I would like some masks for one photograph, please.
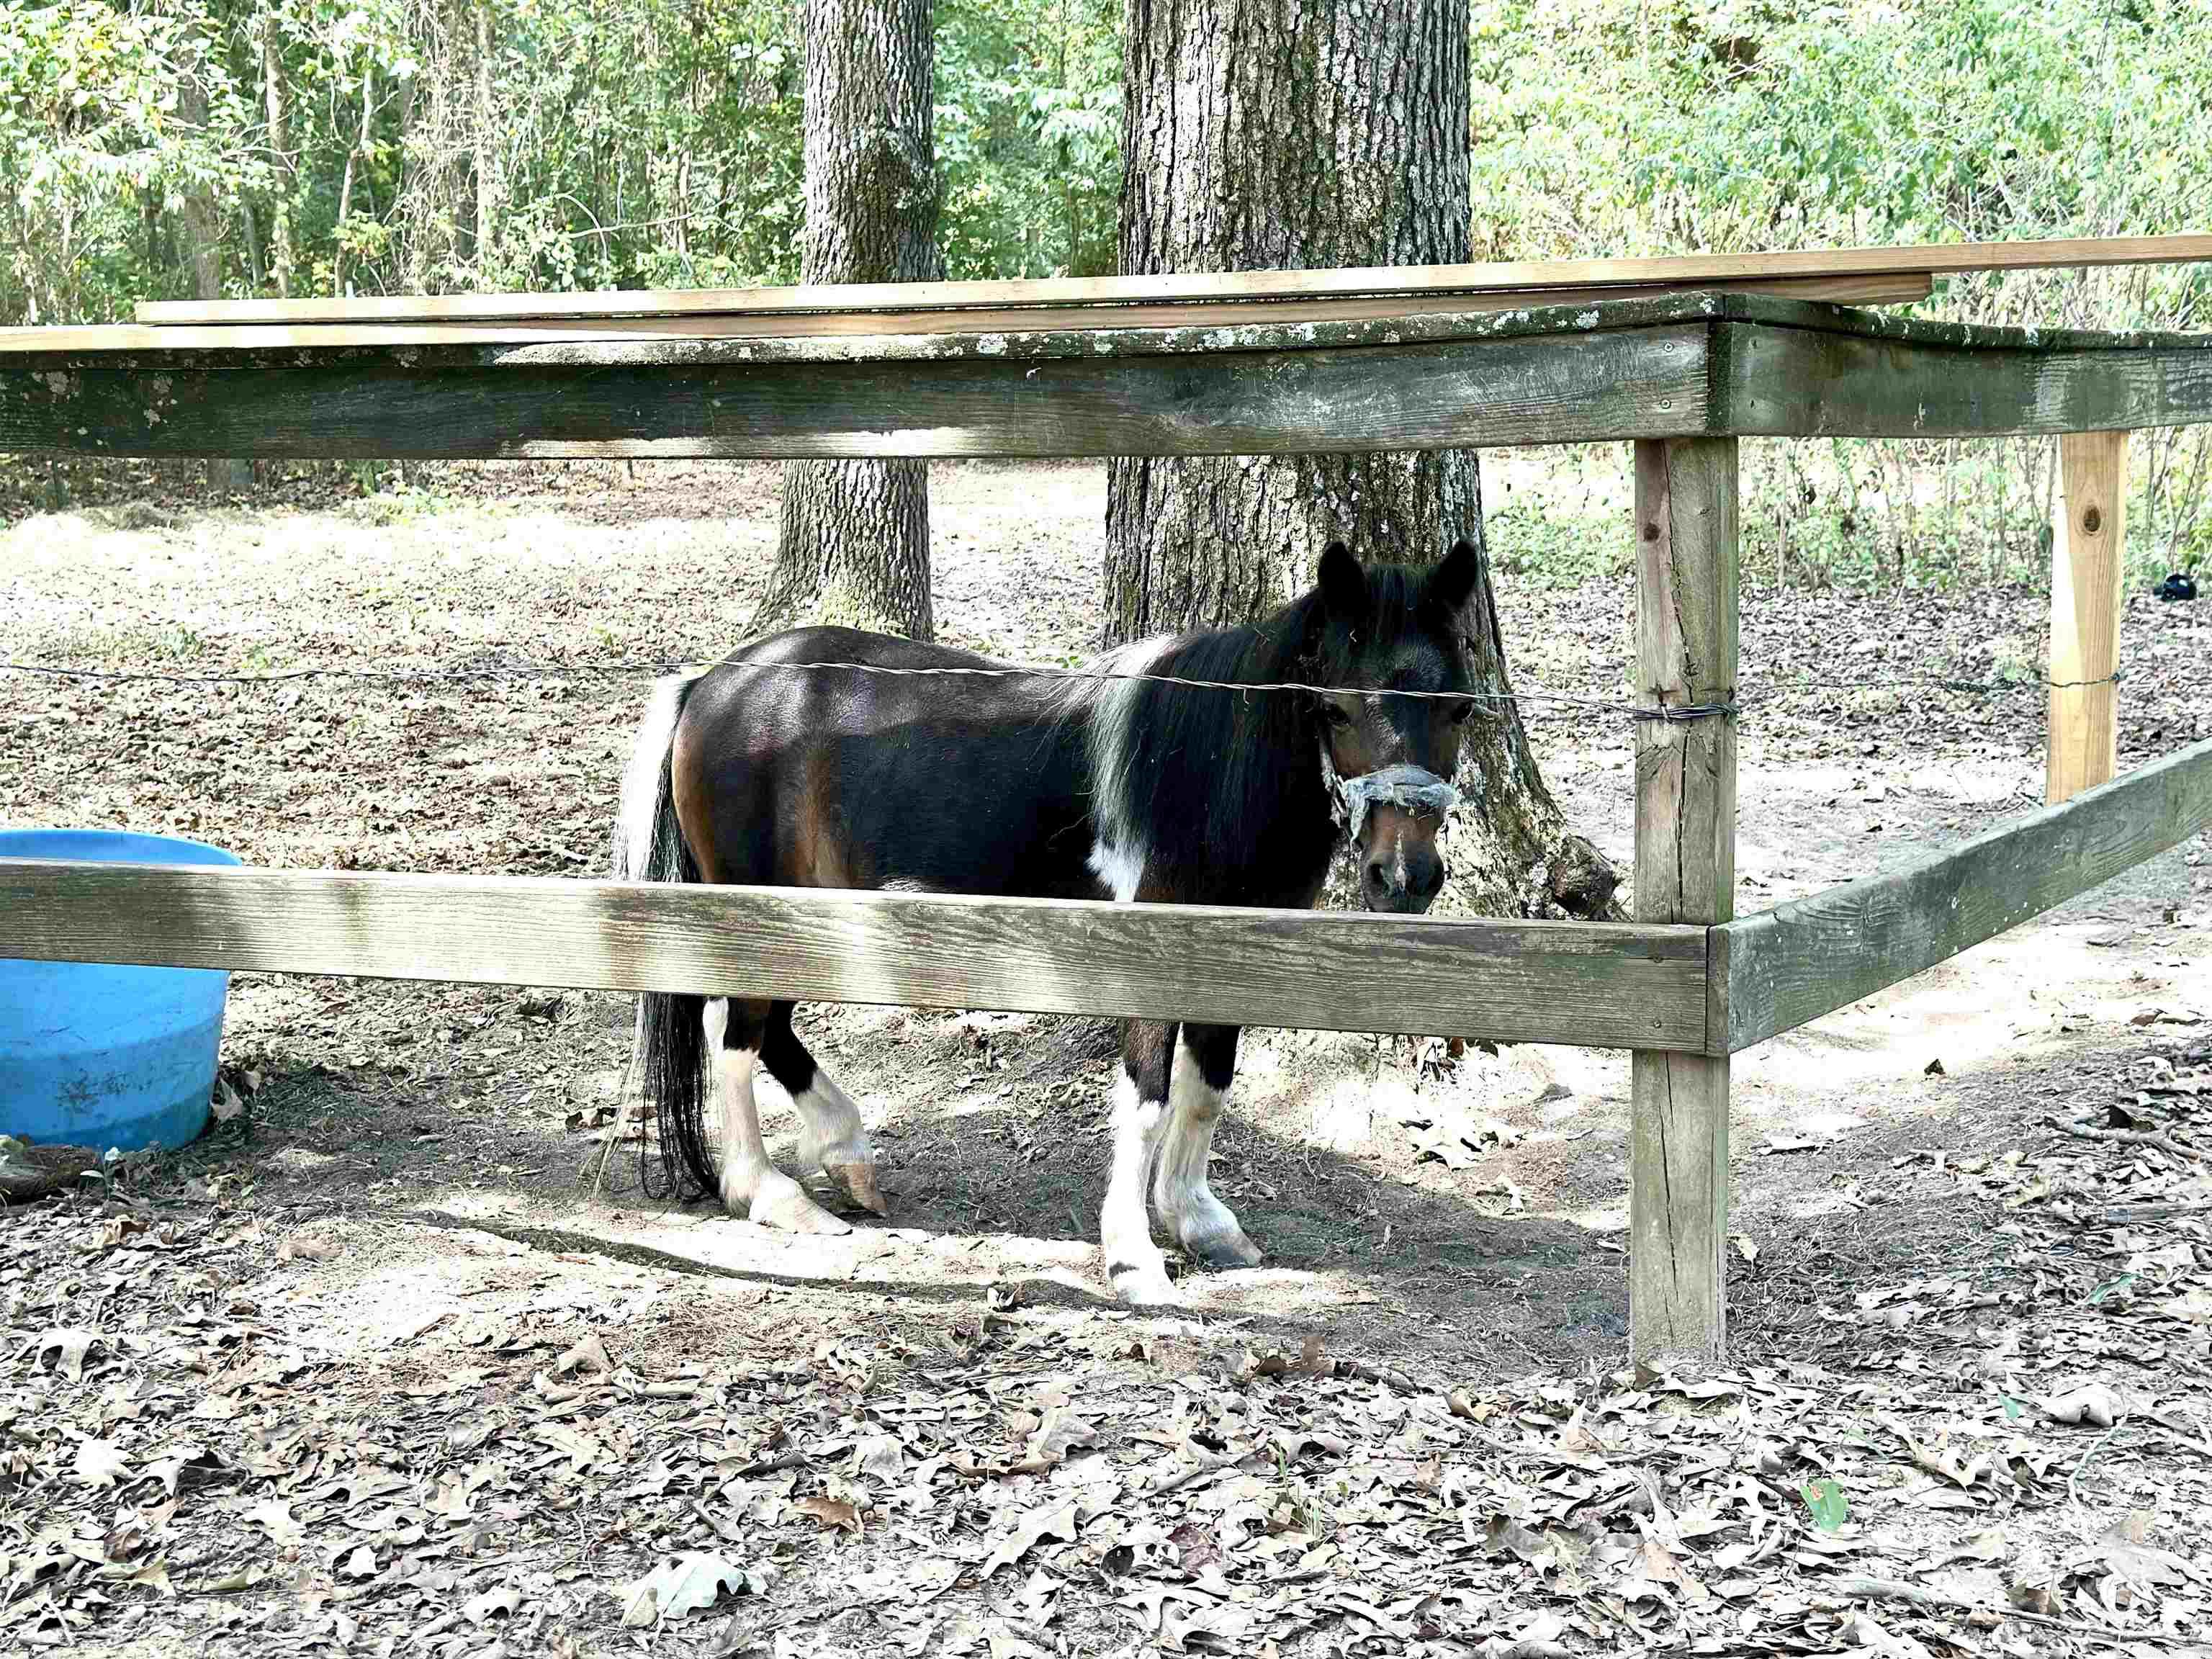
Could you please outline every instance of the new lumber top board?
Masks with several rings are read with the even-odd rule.
[[[757,318],[449,320],[106,325],[0,330],[0,360],[23,355],[309,363],[343,351],[405,351],[405,364],[465,361],[453,353],[477,353],[473,362],[535,365],[602,363],[703,364],[1113,356],[1321,349],[1576,333],[1723,316],[1737,301],[1778,305],[1802,318],[1846,314],[1833,305],[1788,292],[1728,286],[1700,289],[1656,288],[1548,291],[1507,299],[1475,296],[1441,301],[1357,302],[1358,314],[1318,314],[1342,307],[1273,302],[1181,309],[1188,318],[1163,324],[1129,307],[810,316],[763,321]],[[1905,278],[1911,295],[1925,295],[1924,279]]]
[[[418,458],[704,457],[753,459],[1318,453],[1551,444],[1695,435],[2000,436],[2212,422],[2212,336],[1999,329],[1920,319],[1753,294],[1691,292],[1416,316],[1209,326],[737,338],[531,336],[493,342],[440,325],[24,331],[0,338],[0,451],[185,456]]]
[[[1693,255],[1644,258],[1568,260],[915,284],[861,284],[753,289],[201,301],[141,302],[136,320],[148,325],[513,320],[523,319],[985,310],[1376,298],[1409,300],[1490,293],[1534,301],[1538,290],[1618,288],[1698,288],[1782,282],[1850,283],[1906,277],[1921,279],[1973,270],[2212,261],[2212,234]],[[1863,298],[1841,292],[1799,297]]]
[[[1917,318],[1752,291],[1704,289],[1620,293],[1567,300],[1533,295],[1510,306],[1423,310],[1376,317],[1300,320],[1275,307],[1257,307],[1245,320],[1164,327],[1114,326],[1115,308],[1085,312],[1079,325],[1044,312],[1024,317],[1024,326],[951,331],[746,336],[449,323],[56,326],[0,330],[0,374],[15,359],[301,366],[383,358],[400,367],[747,366],[804,362],[927,362],[1238,353],[1316,353],[1339,349],[1588,335],[1678,325],[1733,323],[1980,351],[2060,352],[2212,349],[2212,333],[2002,327]]]

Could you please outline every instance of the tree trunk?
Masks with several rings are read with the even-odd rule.
[[[801,279],[809,283],[936,280],[943,272],[936,242],[937,193],[933,141],[933,0],[805,0],[805,232]],[[933,631],[929,574],[927,463],[902,460],[788,464],[786,469],[779,557],[750,632],[805,618],[930,638]]]
[[[489,0],[478,0],[474,9],[475,74],[475,157],[476,186],[475,259],[480,285],[494,286],[493,265],[496,249],[499,218],[504,206],[492,84],[492,57]]]
[[[374,103],[374,60],[373,55],[364,54],[361,96],[362,112],[358,135],[353,146],[349,149],[343,168],[335,226],[332,287],[334,297],[346,297],[348,279],[347,222],[351,216],[356,174],[368,156]]]
[[[1293,0],[1127,0],[1121,266],[1128,275],[1443,263],[1468,259],[1468,10],[1464,0],[1356,0],[1316,11]],[[1105,579],[1108,641],[1252,620],[1306,587],[1322,545],[1342,538],[1366,560],[1428,561],[1462,537],[1483,546],[1480,485],[1474,452],[1319,457],[1117,459],[1109,464]],[[1453,839],[1454,897],[1469,909],[1504,915],[1607,915],[1616,878],[1589,842],[1569,835],[1537,769],[1513,704],[1484,704],[1469,732]],[[1496,693],[1510,688],[1487,561],[1466,621],[1480,680]]]
[[[210,186],[196,179],[184,191],[179,216],[195,297],[204,301],[222,300],[222,216]],[[179,79],[178,114],[180,124],[204,143],[209,118],[204,65],[195,60]],[[207,477],[211,489],[225,495],[244,495],[250,489],[252,475],[250,463],[233,457],[209,460]]]
[[[280,297],[290,296],[294,263],[291,205],[293,172],[286,129],[284,71],[276,14],[273,7],[263,15],[260,45],[272,179],[270,236],[270,273]]]

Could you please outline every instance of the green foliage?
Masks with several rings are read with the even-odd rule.
[[[1474,0],[1473,221],[1479,258],[1591,256],[2166,233],[2212,226],[2212,41],[2200,0],[1651,0],[1633,8],[1595,0]],[[1848,585],[2045,578],[2052,481],[2049,443],[1951,444],[1747,444],[1744,565],[1784,580]],[[2212,327],[2212,266],[2164,265],[2118,270],[1981,274],[1947,281],[1924,312],[1984,323],[2186,329]],[[2212,553],[2203,434],[2150,434],[2132,454],[2131,576],[2187,565]]]
[[[76,322],[125,318],[134,301],[196,294],[195,246],[205,246],[227,297],[276,293],[272,228],[281,206],[297,247],[287,285],[293,293],[735,285],[795,282],[802,221],[803,61],[798,0],[489,0],[456,9],[422,0],[167,0],[116,5],[65,0],[52,6],[0,9],[0,321]],[[939,9],[937,137],[947,273],[974,277],[1103,272],[1113,267],[1120,167],[1120,7],[1111,0],[947,0]],[[272,31],[284,144],[274,145],[262,41]]]
[[[796,280],[802,219],[803,48],[799,0],[59,0],[0,12],[0,323],[113,320],[139,299],[221,295],[760,284]],[[2212,42],[2201,0],[1471,0],[1471,216],[1477,258],[1529,258],[2165,232],[2212,228]],[[1121,8],[1116,0],[939,0],[935,44],[940,234],[948,276],[971,279],[1112,271],[1120,182]],[[1756,578],[1843,585],[2044,579],[2053,488],[2050,444],[1774,443],[1745,447],[1744,564]],[[1987,323],[2212,328],[2212,266],[1966,276],[1946,283],[1925,310]],[[2212,562],[2212,433],[2143,434],[2131,448],[2130,579]],[[1562,507],[1548,489],[1494,504],[1500,561],[1550,580],[1618,574],[1625,558],[1608,507]],[[288,270],[276,269],[280,217],[295,248]],[[270,118],[271,82],[284,112],[281,147]]]
[[[940,234],[948,276],[956,279],[1101,275],[1115,270],[1121,159],[1120,7],[1117,0],[961,0],[940,7],[936,46],[938,104],[935,135],[942,187]]]

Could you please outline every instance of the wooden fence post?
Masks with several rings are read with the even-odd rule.
[[[1633,1057],[1631,1241],[1632,1357],[1639,1368],[1658,1370],[1717,1361],[1724,1350],[1730,1062],[1728,1058],[1651,1050]],[[1738,442],[1734,437],[1639,441],[1635,447],[1638,595],[1637,702],[1648,705],[1680,706],[1732,701],[1736,690],[1738,633]],[[1737,738],[1732,717],[1709,716],[1680,722],[1645,720],[1637,723],[1636,919],[1711,924],[1733,919]]]
[[[2053,529],[2046,803],[2055,805],[2112,779],[2116,768],[2118,646],[2122,603],[2127,434],[2124,430],[2063,435],[2058,441],[2061,477]]]

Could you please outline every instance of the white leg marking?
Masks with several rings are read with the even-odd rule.
[[[1225,1099],[1225,1091],[1214,1089],[1205,1081],[1195,1056],[1178,1035],[1171,1073],[1169,1114],[1152,1189],[1153,1204],[1162,1220],[1186,1250],[1206,1265],[1217,1267],[1257,1265],[1263,1255],[1245,1234],[1232,1212],[1211,1192],[1206,1176],[1211,1144]]]
[[[758,1124],[753,1079],[758,1056],[754,1050],[723,1047],[727,1021],[726,1002],[708,1002],[703,1019],[720,1108],[721,1198],[726,1210],[759,1224],[799,1232],[845,1233],[849,1227],[814,1204],[795,1181],[775,1168],[769,1158]]]
[[[793,1098],[803,1122],[798,1158],[804,1171],[853,1163],[874,1163],[876,1154],[866,1133],[859,1108],[818,1063],[810,1085]]]
[[[802,1124],[798,1158],[802,1177],[821,1169],[836,1178],[859,1204],[881,1215],[888,1212],[874,1174],[878,1156],[866,1131],[859,1108],[818,1063],[811,1085],[793,1097]]]
[[[726,1208],[735,1213],[746,1213],[764,1176],[772,1169],[759,1128],[754,1091],[755,1052],[727,1048],[717,1042],[711,1054],[720,1109],[721,1194]]]
[[[1145,1188],[1165,1104],[1161,1100],[1140,1101],[1135,1082],[1124,1072],[1116,1086],[1113,1114],[1114,1140],[1109,1178],[1101,1216],[1102,1245],[1110,1285],[1120,1300],[1139,1305],[1172,1304],[1176,1299],[1165,1272],[1164,1257],[1152,1240],[1145,1201]]]

